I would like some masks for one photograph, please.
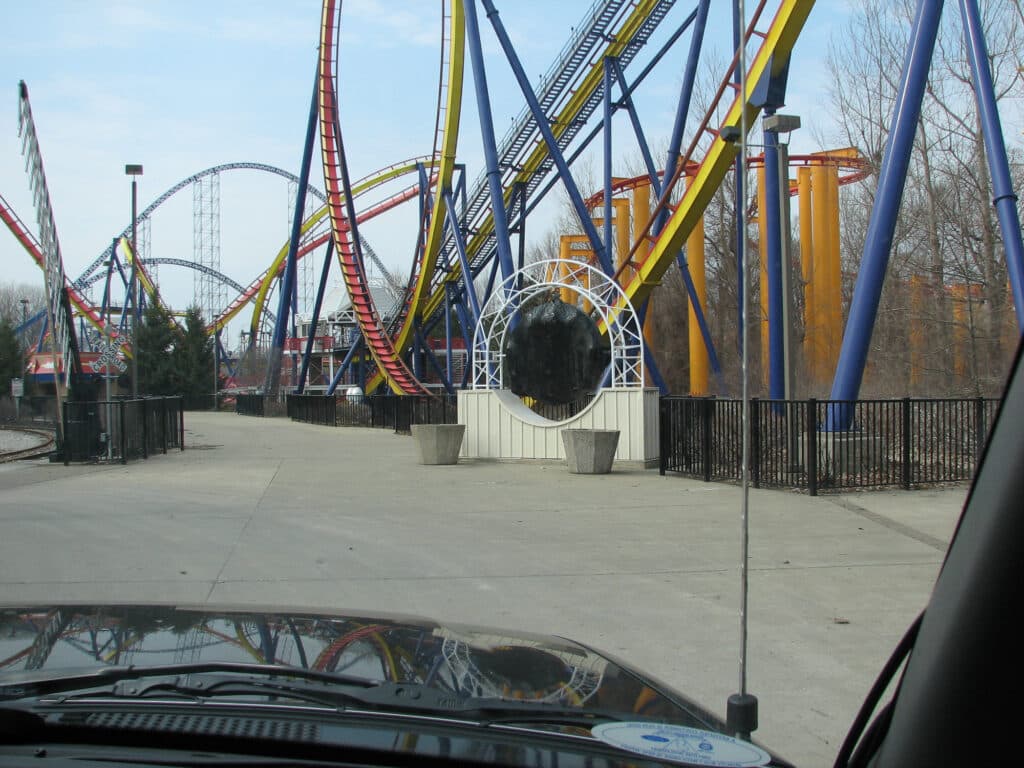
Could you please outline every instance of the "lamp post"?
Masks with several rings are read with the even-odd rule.
[[[125,164],[125,174],[132,177],[131,186],[131,234],[132,266],[130,271],[129,290],[129,299],[131,310],[131,327],[132,365],[132,391],[133,399],[138,399],[138,356],[136,347],[138,310],[137,305],[137,264],[138,260],[137,243],[137,177],[143,175],[143,166],[139,164]]]
[[[783,399],[790,400],[793,396],[792,333],[792,296],[791,251],[792,247],[790,225],[789,164],[788,135],[801,127],[801,121],[799,116],[781,114],[774,114],[765,117],[762,122],[763,130],[775,133],[777,137],[777,148],[781,241],[781,276],[782,280],[781,303],[783,324],[782,333],[783,365]],[[781,140],[784,135],[788,139],[785,142]]]

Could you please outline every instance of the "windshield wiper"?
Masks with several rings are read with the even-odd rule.
[[[193,702],[237,696],[265,696],[273,699],[286,698],[316,704],[338,710],[359,709],[448,717],[482,724],[531,723],[589,726],[599,722],[624,719],[623,713],[533,700],[473,697],[415,682],[405,683],[351,677],[315,670],[259,664],[211,662],[141,667],[107,668],[76,674],[0,686],[0,700],[35,698],[58,696],[58,703],[79,701],[99,696],[133,699],[157,698],[163,696],[181,697]]]
[[[356,688],[371,688],[379,684],[378,680],[342,675],[316,670],[267,664],[255,664],[231,662],[200,662],[195,663],[147,666],[110,667],[79,673],[34,679],[0,685],[0,699],[16,699],[93,688],[130,680],[142,680],[160,677],[195,675],[207,673],[221,673],[264,677],[268,679],[295,679],[334,685],[344,685]]]

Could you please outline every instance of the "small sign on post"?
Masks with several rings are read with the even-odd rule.
[[[24,396],[24,380],[20,378],[11,378],[11,396],[14,398],[20,398]]]
[[[98,358],[90,364],[94,371],[97,372],[104,368],[114,367],[121,373],[127,372],[127,364],[116,355],[117,347],[111,344],[106,346],[104,350]]]

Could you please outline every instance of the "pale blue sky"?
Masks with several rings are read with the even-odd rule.
[[[35,222],[17,134],[17,82],[28,83],[67,272],[74,279],[128,222],[129,187],[122,166],[136,161],[146,167],[140,183],[140,208],[181,179],[211,166],[234,161],[268,162],[297,174],[312,87],[320,12],[319,1],[159,0],[141,1],[2,0],[4,24],[0,34],[0,105],[6,101],[8,118],[0,124],[0,192],[33,229]],[[394,161],[429,152],[433,122],[440,25],[437,0],[345,0],[342,33],[342,125],[354,178]],[[249,172],[222,175],[222,270],[244,285],[265,269],[287,234],[287,186],[282,179]],[[498,0],[498,7],[531,78],[545,72],[592,1]],[[845,0],[819,0],[796,50],[788,110],[803,115],[805,126],[825,129],[826,78],[823,63],[825,45],[847,11]],[[657,147],[667,140],[688,42],[688,33],[646,83],[637,101],[649,140]],[[185,189],[155,213],[152,225],[152,255],[192,258],[192,199]],[[523,106],[489,28],[484,28],[494,119],[499,136]],[[401,214],[366,231],[388,264],[407,274],[414,235]],[[468,72],[459,155],[473,179],[482,170],[475,103]],[[41,274],[5,228],[0,234],[0,257],[5,281],[41,282]],[[723,61],[731,55],[730,1],[714,0],[705,49]],[[191,273],[163,267],[160,279],[171,305],[184,306],[191,298]],[[680,0],[660,29],[650,51],[694,8],[692,0]],[[624,121],[616,133],[616,154],[636,155]],[[793,140],[798,149],[818,149],[807,129]],[[626,76],[638,71],[643,53]]]

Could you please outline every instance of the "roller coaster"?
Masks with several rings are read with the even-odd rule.
[[[468,350],[494,291],[512,292],[526,264],[526,220],[556,187],[563,191],[578,220],[560,257],[597,268],[621,287],[614,307],[596,322],[606,336],[628,305],[645,318],[648,300],[669,269],[679,268],[689,297],[692,390],[709,391],[700,370],[721,373],[706,314],[701,228],[704,211],[730,173],[735,177],[737,221],[742,208],[759,224],[763,367],[771,398],[784,397],[786,332],[783,234],[790,226],[782,201],[786,190],[800,198],[801,247],[814,243],[814,260],[802,263],[809,321],[822,329],[805,351],[823,381],[832,376],[832,399],[854,400],[860,387],[943,2],[919,0],[881,170],[876,202],[845,329],[840,308],[838,250],[826,245],[837,237],[838,198],[826,190],[867,178],[869,166],[853,149],[787,157],[781,168],[779,130],[765,127],[762,155],[748,157],[745,138],[760,113],[772,118],[784,106],[790,63],[814,0],[759,0],[746,19],[733,4],[732,49],[736,51],[703,115],[691,110],[711,0],[594,0],[539,83],[531,85],[493,0],[440,0],[439,73],[431,153],[394,163],[353,182],[342,117],[360,108],[345,101],[339,55],[346,23],[341,0],[322,0],[315,79],[300,174],[252,162],[217,166],[184,179],[151,203],[137,218],[146,221],[165,200],[208,175],[241,168],[272,173],[296,183],[295,212],[304,211],[307,192],[323,204],[306,217],[295,215],[291,235],[261,274],[245,286],[210,268],[177,260],[150,260],[203,271],[238,294],[208,321],[214,335],[250,305],[249,346],[270,336],[263,392],[278,393],[282,353],[302,349],[302,373],[291,384],[302,393],[314,354],[344,357],[322,390],[331,395],[342,381],[401,395],[470,386],[468,366],[460,382],[434,359],[441,331],[446,355],[461,344]],[[1024,249],[976,0],[959,0],[991,173],[1019,329],[1024,327]],[[688,33],[689,42],[665,162],[656,164],[633,95]],[[393,279],[359,229],[362,224],[412,201],[419,206],[411,268],[405,281]],[[110,328],[108,290],[99,309],[85,295],[89,287],[121,269],[116,246],[131,229],[131,224],[65,289],[70,302],[93,329],[86,341],[108,334],[130,355],[121,327]],[[495,134],[483,50],[480,7],[526,103],[500,141]],[[315,352],[328,275],[336,262],[358,332],[358,340]],[[471,71],[485,167],[472,183],[458,157],[467,62]],[[613,119],[626,116],[646,171],[626,178],[614,175]],[[326,246],[319,288],[297,335],[297,263]],[[584,197],[571,170],[599,136],[603,141],[601,187]],[[46,264],[45,249],[1,197],[0,216],[40,267]],[[377,306],[366,266],[367,259],[402,293],[396,312]],[[646,345],[639,377],[664,388],[656,362]],[[735,242],[737,274],[744,274],[749,239],[744,235]],[[324,192],[311,184],[314,148],[319,143]],[[747,194],[748,168],[757,175],[756,195]],[[276,312],[267,307],[276,288]]]

